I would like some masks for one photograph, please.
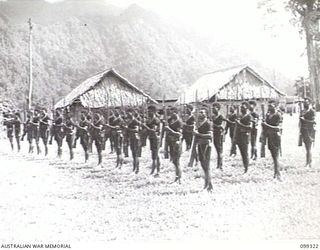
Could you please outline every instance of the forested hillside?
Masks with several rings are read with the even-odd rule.
[[[34,101],[44,104],[51,104],[53,99],[57,100],[89,76],[107,68],[113,67],[147,93],[156,98],[161,98],[165,93],[168,98],[174,98],[182,88],[193,83],[198,77],[207,72],[221,68],[244,63],[248,63],[254,66],[272,82],[273,70],[264,67],[256,61],[218,41],[211,40],[207,41],[198,36],[194,32],[181,28],[178,24],[172,25],[154,13],[143,9],[136,5],[132,5],[126,9],[122,9],[96,1],[81,2],[73,1],[67,1],[51,4],[41,0],[27,1],[12,0],[5,2],[0,2],[0,92],[1,98],[16,101],[21,107],[25,101],[28,85],[28,26],[27,21],[30,16],[34,22],[33,29]],[[283,78],[279,87],[283,90],[287,89],[290,79]]]

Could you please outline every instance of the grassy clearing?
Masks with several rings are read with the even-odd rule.
[[[181,160],[183,167],[183,181],[181,185],[173,184],[174,174],[173,166],[167,160],[163,160],[160,178],[155,178],[149,175],[150,169],[149,147],[145,148],[141,160],[141,172],[137,175],[132,172],[131,158],[126,158],[126,163],[121,170],[115,169],[115,156],[108,153],[108,148],[104,154],[104,169],[96,169],[97,156],[93,153],[88,164],[83,163],[84,158],[80,147],[76,149],[75,161],[69,162],[67,149],[65,147],[62,159],[56,159],[55,145],[51,146],[48,157],[27,154],[27,144],[23,143],[23,151],[19,154],[10,152],[9,145],[6,140],[1,141],[0,155],[1,163],[0,171],[1,219],[3,227],[0,232],[0,238],[4,240],[33,240],[42,241],[58,239],[64,241],[80,240],[101,241],[118,240],[209,239],[239,239],[243,240],[264,239],[312,239],[320,237],[320,175],[319,132],[314,150],[314,161],[313,168],[304,168],[304,148],[297,147],[298,133],[297,117],[285,116],[284,125],[281,165],[282,182],[273,180],[273,168],[269,153],[266,159],[259,159],[255,162],[250,162],[249,173],[244,176],[240,156],[233,158],[228,157],[230,142],[228,137],[225,144],[224,172],[215,169],[215,154],[212,155],[212,179],[215,190],[210,194],[203,190],[203,175],[198,165],[192,168],[187,167],[188,152],[184,153]]]

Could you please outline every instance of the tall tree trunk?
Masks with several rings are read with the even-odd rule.
[[[316,42],[313,40],[308,28],[306,26],[305,30],[306,34],[307,52],[308,57],[309,75],[312,88],[312,98],[316,105],[319,107],[319,84],[320,86],[319,77],[319,66],[320,68],[319,61],[319,53],[318,55],[319,50],[318,50]]]

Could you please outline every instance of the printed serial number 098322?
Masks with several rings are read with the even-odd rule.
[[[307,249],[318,249],[319,248],[319,244],[300,244],[300,248]]]

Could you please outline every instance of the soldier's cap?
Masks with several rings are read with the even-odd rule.
[[[215,101],[212,105],[212,107],[215,107],[220,110],[221,106],[220,103],[216,102]]]
[[[241,103],[241,105],[247,107],[245,108],[249,109],[249,105],[250,106],[248,102],[246,101],[245,101]]]
[[[257,106],[257,102],[255,100],[251,100],[250,99],[249,104],[255,106],[253,107]]]
[[[147,107],[148,111],[150,111],[156,112],[157,109],[156,106],[152,105],[150,105],[149,107],[148,105],[148,109]]]

